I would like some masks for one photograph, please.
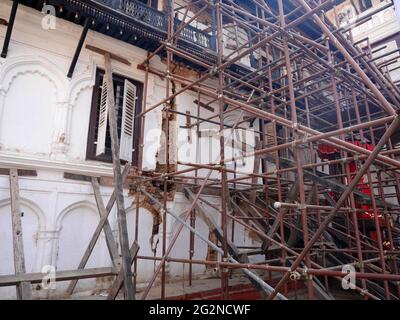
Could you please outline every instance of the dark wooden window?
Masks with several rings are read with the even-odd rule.
[[[99,114],[104,74],[104,70],[98,69],[96,73],[96,78],[93,92],[91,108],[89,130],[88,134],[86,159],[107,162],[112,162],[111,141],[109,129],[109,124],[107,121],[107,127],[105,147],[105,153],[96,157],[96,149],[98,134],[99,118]],[[135,109],[135,115],[139,114],[142,108],[143,94],[143,84],[137,81],[117,74],[113,74],[113,81],[116,107],[118,107],[118,136],[121,137],[121,132],[123,108],[123,101],[125,85],[125,80],[127,80],[131,83],[136,86],[137,92],[137,97]],[[141,131],[140,128],[140,122],[137,117],[134,122],[134,130],[132,152],[132,162],[135,166],[137,162],[137,152],[139,140],[138,138]]]

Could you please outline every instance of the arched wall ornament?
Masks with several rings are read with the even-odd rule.
[[[78,208],[86,207],[87,208],[91,210],[98,216],[97,212],[98,210],[97,206],[94,203],[87,200],[83,200],[81,201],[75,202],[67,206],[62,210],[60,212],[56,217],[55,227],[58,233],[62,230],[62,223],[64,218],[72,211]]]
[[[2,122],[5,104],[5,98],[13,83],[18,77],[28,74],[37,74],[49,81],[53,85],[55,94],[57,107],[56,109],[54,121],[58,127],[59,123],[58,120],[60,117],[60,110],[66,105],[69,88],[69,84],[61,69],[48,59],[42,56],[32,55],[23,55],[25,56],[12,57],[8,58],[0,67],[0,122]]]
[[[44,249],[43,237],[42,236],[47,230],[47,223],[45,215],[43,211],[40,206],[31,200],[20,196],[20,205],[29,208],[36,217],[38,222],[38,227],[37,232],[35,236],[36,240],[36,250],[34,260],[32,263],[34,267],[34,270],[39,271],[43,264],[43,258],[45,254]],[[11,206],[11,198],[7,198],[0,201],[0,209],[7,206]]]
[[[13,82],[18,76],[29,73],[37,73],[42,75],[52,82],[56,90],[57,101],[66,101],[69,85],[68,81],[60,68],[46,57],[35,55],[23,55],[25,56],[12,57],[8,58],[0,67],[0,91],[7,93]]]
[[[100,216],[97,214],[98,208],[94,203],[87,200],[83,200],[81,201],[75,202],[67,206],[57,214],[55,221],[55,237],[53,242],[52,253],[51,261],[52,261],[51,265],[57,266],[58,264],[60,236],[62,228],[63,221],[68,214],[74,210],[80,208],[87,208],[91,210],[98,218]],[[104,232],[99,236],[104,238]]]
[[[24,206],[30,209],[36,216],[38,220],[38,232],[41,232],[46,230],[47,223],[46,222],[46,218],[44,213],[40,206],[31,200],[23,197],[20,197],[20,205]],[[12,205],[11,204],[11,200],[10,198],[6,198],[0,201],[0,209],[6,206]]]

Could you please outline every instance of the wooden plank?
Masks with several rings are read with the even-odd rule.
[[[22,223],[21,218],[20,197],[19,192],[18,177],[18,173],[17,169],[10,169],[10,183],[11,205],[12,223],[13,243],[14,263],[15,273],[17,276],[26,273],[24,252],[23,243]],[[18,284],[16,289],[18,299],[23,300],[32,300],[32,295],[31,284],[25,281]]]
[[[123,275],[122,270],[118,273],[118,275],[110,289],[109,293],[107,297],[107,300],[115,300],[123,284],[124,279]],[[134,242],[130,248],[131,264],[132,265],[136,258],[140,247],[139,246],[137,242]]]
[[[56,271],[54,281],[60,282],[72,280],[77,279],[87,279],[92,278],[112,276],[118,274],[118,270],[114,268],[108,267],[102,268],[92,268],[81,270],[74,270]],[[17,285],[23,282],[35,284],[42,283],[45,273],[26,273],[28,274],[12,275],[4,275],[0,276],[0,287],[12,286]]]
[[[37,177],[37,171],[35,170],[30,170],[18,169],[18,176],[20,177],[24,176],[29,177]],[[0,168],[0,175],[4,175],[9,176],[10,172],[10,169],[8,168]]]
[[[135,300],[135,294],[133,286],[131,264],[131,260],[129,246],[129,242],[127,226],[126,214],[124,202],[123,187],[123,181],[121,169],[119,141],[117,125],[117,119],[114,94],[114,89],[112,77],[111,60],[111,55],[108,53],[105,54],[105,78],[107,82],[108,93],[107,93],[109,120],[112,154],[113,167],[115,182],[115,190],[117,209],[117,214],[122,261],[122,270],[124,277],[124,285],[125,299],[130,300]]]
[[[81,174],[77,174],[66,172],[64,172],[64,178],[67,179],[77,181],[87,182],[91,182],[92,180],[92,176],[83,175]],[[114,187],[114,181],[113,177],[101,176],[99,178],[98,176],[100,186]],[[129,188],[129,184],[124,184],[124,188]],[[18,176],[21,176],[20,172]],[[1,170],[0,173],[1,175]]]
[[[104,49],[100,48],[90,45],[86,45],[85,48],[89,50],[104,56],[107,55],[109,55],[111,59],[120,62],[129,66],[132,64],[126,59],[116,54],[110,52]]]
[[[97,242],[102,230],[104,231],[106,238],[106,242],[114,267],[120,268],[120,262],[117,245],[115,241],[113,236],[111,227],[108,221],[108,217],[109,213],[107,212],[105,207],[101,196],[100,189],[97,178],[93,177],[92,182],[93,189],[100,216],[100,221],[101,227],[97,227],[81,260],[78,266],[77,270],[84,269]],[[73,280],[70,284],[67,289],[67,294],[72,294],[77,284],[78,280]]]
[[[105,217],[105,220],[103,228],[104,234],[105,232],[106,241],[111,258],[113,262],[114,266],[119,267],[120,265],[118,250],[118,248],[113,235],[112,230],[107,218],[108,216],[101,194],[99,183],[97,178],[93,177],[92,180],[92,184],[95,198],[99,212],[101,218]]]
[[[66,172],[64,172],[64,179],[67,179],[77,181],[90,182],[92,178],[92,177],[84,175],[75,174]]]
[[[111,196],[105,209],[105,214],[101,216],[100,220],[93,234],[91,239],[78,267],[78,269],[83,269],[86,265],[86,264],[103,229],[106,223],[108,223],[108,217],[113,207],[116,200],[115,189]],[[78,280],[73,280],[67,288],[67,293],[72,294],[77,284]],[[124,169],[123,174],[123,180],[125,180],[128,174],[131,166],[127,164]]]
[[[215,111],[216,110],[212,107],[204,103],[199,101],[197,99],[193,101],[195,105],[196,104],[197,104],[201,107],[209,111],[214,113]]]

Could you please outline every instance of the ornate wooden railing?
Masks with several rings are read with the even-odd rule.
[[[166,14],[150,7],[136,0],[94,0],[97,2],[108,7],[116,12],[124,14],[138,21],[140,21],[150,26],[162,31],[167,32],[168,28],[168,19]],[[192,43],[204,48],[208,49],[212,48],[210,35],[192,26],[187,26],[180,32],[179,39]],[[174,22],[175,28],[177,28],[181,22],[176,18]]]
[[[163,30],[167,30],[167,20],[165,14],[142,3],[138,1],[130,0],[121,0],[115,2],[119,2],[118,8],[114,8],[136,19],[144,22],[152,26]]]
[[[192,26],[189,25],[183,29],[180,33],[179,37],[194,43],[198,45],[206,48],[211,49],[211,36],[208,34]],[[175,29],[179,28],[178,27],[181,23],[182,22],[176,19],[175,20]]]

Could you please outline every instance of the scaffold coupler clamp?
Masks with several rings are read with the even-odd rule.
[[[312,280],[313,277],[311,276],[313,275],[308,272],[308,268],[306,267],[305,266],[302,274],[302,278],[305,280]]]
[[[309,135],[307,132],[303,134],[302,139],[302,143],[304,143],[304,144],[308,142]]]
[[[304,203],[297,203],[297,206],[298,210],[306,210],[307,209],[307,205]]]
[[[297,271],[291,271],[290,274],[290,280],[295,281],[296,281],[301,279],[301,274]]]
[[[360,295],[363,296],[364,296],[368,293],[368,289],[363,289],[360,291]]]
[[[225,267],[222,267],[221,270],[223,273],[227,273],[229,272],[229,268]],[[224,258],[221,260],[225,263],[227,263],[231,260],[228,258]]]

